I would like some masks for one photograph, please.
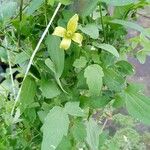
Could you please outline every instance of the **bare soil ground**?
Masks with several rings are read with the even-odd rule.
[[[133,77],[129,78],[129,80],[135,82],[144,84],[146,88],[145,91],[146,94],[150,96],[150,56],[148,56],[145,64],[140,64],[140,62],[134,58],[129,57],[129,61],[135,66],[136,73]],[[150,28],[150,7],[146,7],[144,10],[140,10],[138,13],[140,16],[137,21],[139,25],[143,26],[145,28]],[[138,34],[136,31],[130,30],[129,31],[129,37],[132,37]]]

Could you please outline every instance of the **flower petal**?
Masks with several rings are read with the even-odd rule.
[[[67,50],[69,48],[71,44],[71,39],[65,38],[64,37],[60,44],[60,48]]]
[[[77,30],[78,22],[79,18],[77,14],[75,14],[68,22],[67,26],[67,30],[72,32],[73,33]]]
[[[62,27],[58,26],[59,27],[56,27],[53,33],[53,35],[60,36],[60,37],[64,37],[66,32],[66,29]]]
[[[79,33],[74,33],[74,34],[72,38],[73,41],[80,44],[81,46],[82,44],[83,36]]]

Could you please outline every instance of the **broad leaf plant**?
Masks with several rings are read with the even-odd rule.
[[[141,124],[147,127],[150,125],[150,97],[144,95],[144,87],[136,83],[131,83],[128,77],[134,75],[136,71],[134,66],[128,60],[129,55],[138,59],[141,63],[145,63],[147,56],[150,55],[150,30],[137,24],[136,20],[139,16],[137,12],[142,9],[150,5],[150,0],[31,0],[27,1],[23,0],[18,1],[12,0],[5,0],[0,3],[0,62],[1,60],[0,88],[0,150],[85,150],[147,150],[147,144],[144,140],[144,137],[150,139],[150,135],[147,133],[141,135],[136,129],[136,125]],[[137,31],[137,35],[130,38],[127,37],[130,28]]]

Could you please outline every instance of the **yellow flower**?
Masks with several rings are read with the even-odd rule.
[[[77,14],[76,14],[68,21],[67,28],[67,29],[64,28],[59,26],[55,28],[54,33],[53,31],[53,35],[55,35],[63,38],[60,44],[60,48],[67,50],[70,46],[71,44],[71,40],[72,40],[80,45],[82,45],[83,36],[79,33],[75,33],[76,29],[77,31],[78,22],[79,18]]]

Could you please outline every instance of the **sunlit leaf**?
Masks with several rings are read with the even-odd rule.
[[[91,94],[92,95],[96,96],[100,95],[101,89],[103,84],[102,79],[103,75],[104,77],[103,70],[104,69],[100,68],[102,67],[96,64],[94,64],[89,66],[85,69],[84,76],[86,79],[87,84],[89,88],[89,90]]]
[[[97,25],[95,24],[88,24],[84,27],[80,27],[80,30],[84,33],[90,36],[91,38],[96,39],[99,37],[99,30]]]
[[[79,102],[69,102],[65,104],[64,110],[65,110],[67,114],[69,114],[73,116],[83,116],[83,111],[79,106]]]
[[[69,125],[69,120],[68,116],[63,109],[63,108],[56,106],[54,108],[50,110],[50,111],[45,119],[45,121],[42,128],[43,132],[43,137],[41,150],[52,150],[57,148],[57,147],[60,143],[63,138],[63,136],[67,136],[68,129]]]
[[[42,92],[42,95],[47,98],[53,98],[57,96],[61,93],[61,91],[58,86],[55,80],[51,79],[42,78],[41,82],[40,83],[40,88]]]
[[[61,50],[59,46],[61,41],[60,38],[59,38],[55,36],[49,35],[46,40],[46,44],[48,48],[48,50],[51,60],[54,64],[55,65],[56,73],[57,78],[58,78],[62,75],[64,67],[64,51],[62,49]]]
[[[86,127],[87,135],[86,140],[90,148],[90,149],[94,150],[98,150],[99,144],[99,140],[100,130],[100,126],[98,126],[98,125],[94,119],[92,118],[91,117],[87,123],[86,121]]]
[[[104,44],[94,43],[94,47],[95,46],[109,52],[110,53],[117,57],[119,57],[119,54],[115,47],[109,44]]]
[[[80,69],[80,68],[84,68],[86,66],[87,62],[86,58],[82,56],[80,58],[75,60],[73,64],[74,67]]]

